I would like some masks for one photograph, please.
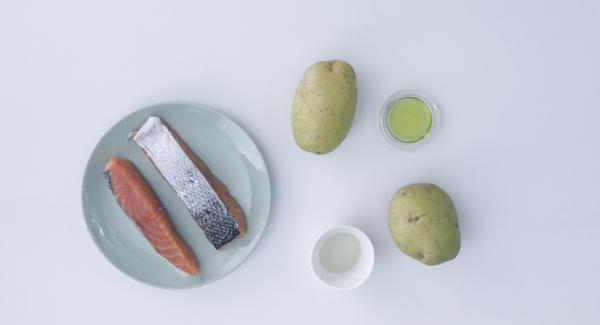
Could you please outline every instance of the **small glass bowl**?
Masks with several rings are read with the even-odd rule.
[[[441,114],[435,101],[431,96],[427,95],[420,91],[414,90],[402,90],[394,93],[386,100],[380,112],[379,123],[379,128],[387,143],[396,148],[404,150],[415,150],[422,147],[431,141],[438,132],[441,126]],[[424,102],[429,108],[431,112],[431,127],[428,133],[420,140],[413,142],[404,142],[396,138],[389,129],[388,124],[388,115],[390,110],[394,103],[404,98],[415,98]]]

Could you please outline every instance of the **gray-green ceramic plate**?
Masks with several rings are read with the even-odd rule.
[[[82,190],[83,210],[88,229],[97,246],[116,267],[133,278],[151,285],[168,288],[186,288],[207,284],[225,276],[239,266],[249,255],[260,239],[268,219],[270,203],[270,187],[267,169],[259,151],[249,136],[234,122],[225,116],[205,106],[181,103],[172,103],[153,106],[137,111],[122,119],[105,134],[94,150],[85,170]],[[163,118],[206,163],[215,175],[225,184],[241,206],[247,218],[248,230],[245,236],[230,243],[218,251],[210,244],[181,201],[137,145],[128,139],[128,133],[140,127],[150,114]],[[201,276],[184,277],[162,257],[153,248],[119,207],[107,185],[102,172],[106,162],[113,155],[131,160],[149,183],[169,214],[176,230],[194,252],[200,264]]]

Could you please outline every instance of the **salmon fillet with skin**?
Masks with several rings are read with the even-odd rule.
[[[170,185],[184,203],[193,218],[203,231],[209,241],[216,249],[220,249],[235,239],[239,238],[247,232],[247,225],[244,213],[240,206],[230,193],[226,186],[213,174],[208,167],[160,117],[154,116],[149,116],[142,126],[136,131],[130,132],[130,138],[136,142],[148,157],[162,176]]]
[[[199,266],[193,253],[175,231],[166,212],[162,207],[160,202],[132,162],[128,160],[112,157],[105,166],[105,174],[108,180],[111,190],[119,205],[125,213],[138,227],[157,252],[165,258],[180,271],[188,275],[199,275]]]

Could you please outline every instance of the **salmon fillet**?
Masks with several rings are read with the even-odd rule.
[[[224,184],[211,172],[209,168],[166,123],[156,116],[150,116],[139,130],[132,132],[130,136],[140,147],[148,157],[159,172],[171,186],[188,209],[191,215],[201,228],[209,241],[216,249],[220,249],[233,240],[242,236],[247,232],[247,224],[243,210]]]
[[[168,215],[162,207],[160,202],[132,162],[128,160],[112,157],[105,166],[105,173],[111,190],[119,205],[125,213],[138,227],[157,252],[165,258],[180,271],[188,275],[199,275],[199,266],[193,253],[176,232],[172,226]]]

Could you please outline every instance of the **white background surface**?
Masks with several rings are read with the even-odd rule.
[[[276,1],[0,1],[0,143],[1,153],[0,324],[109,324],[129,320],[145,324],[532,324],[597,324],[600,320],[600,267],[599,132],[600,4],[596,1],[307,1]],[[85,228],[80,205],[80,188],[84,166],[96,142],[113,123],[136,108],[170,100],[199,102],[217,108],[239,122],[256,140],[269,164],[273,183],[272,216],[262,240],[247,262],[225,279],[206,287],[182,291],[161,290],[138,283],[117,271],[95,247]],[[355,123],[344,143],[330,155],[316,156],[300,151],[294,144],[290,128],[291,101],[302,72],[314,61],[341,57],[354,65],[360,87]],[[433,182],[448,190],[458,208],[463,240],[458,259],[437,267],[427,267],[403,255],[393,244],[386,225],[387,206],[395,190],[406,183]],[[358,226],[372,238],[377,255],[372,277],[358,290],[335,293],[317,281],[309,266],[311,245],[321,232],[341,223]],[[405,87],[426,90],[438,99],[445,117],[443,129],[433,142],[417,152],[399,152],[386,147],[376,129],[378,110],[389,94]]]

